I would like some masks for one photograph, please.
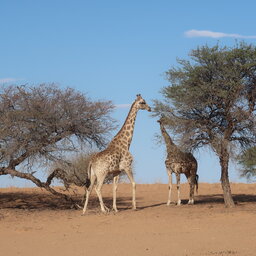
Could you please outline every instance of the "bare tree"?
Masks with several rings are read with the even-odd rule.
[[[81,93],[69,88],[65,89],[61,89],[54,84],[42,84],[38,86],[9,86],[0,88],[0,175],[9,175],[30,180],[39,187],[43,187],[55,194],[59,194],[51,188],[49,182],[43,182],[35,176],[38,170],[33,170],[33,165],[39,161],[55,161],[60,158],[64,152],[75,151],[80,143],[88,145],[95,145],[100,148],[104,146],[107,142],[106,138],[110,131],[114,128],[114,124],[113,120],[110,116],[113,106],[110,101],[93,101]]]
[[[165,114],[168,118],[169,127],[172,131],[180,136],[181,141],[189,150],[209,145],[218,156],[221,168],[221,180],[223,191],[225,205],[230,207],[234,206],[229,180],[228,169],[232,148],[242,148],[255,143],[256,97],[256,47],[252,45],[248,45],[242,42],[233,47],[221,47],[218,45],[211,47],[206,46],[200,47],[192,51],[190,55],[192,60],[178,60],[180,67],[176,68],[172,68],[166,73],[170,86],[163,88],[162,93],[164,97],[164,102],[155,100],[155,111],[156,115]]]

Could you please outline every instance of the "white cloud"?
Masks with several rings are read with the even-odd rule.
[[[256,36],[246,36],[238,34],[231,34],[219,32],[215,32],[207,30],[189,30],[184,33],[186,37],[203,37],[220,38],[224,37],[237,38],[252,39],[256,39]]]
[[[0,84],[9,83],[14,82],[20,79],[10,78],[0,78]]]
[[[131,104],[116,104],[115,107],[119,109],[122,108],[130,108],[131,106]]]

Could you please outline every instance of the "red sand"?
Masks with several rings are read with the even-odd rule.
[[[131,210],[131,184],[119,184],[117,204],[120,210],[117,214],[111,213],[105,215],[100,213],[98,201],[94,193],[91,198],[86,216],[81,216],[81,210],[70,209],[70,205],[46,192],[37,188],[14,188],[0,189],[0,255],[12,256],[17,255],[32,256],[59,255],[63,256],[92,255],[119,255],[123,256],[130,255],[159,255],[174,256],[225,255],[252,256],[256,255],[256,184],[232,184],[232,190],[237,206],[232,209],[225,208],[223,204],[222,193],[220,184],[199,184],[199,193],[196,197],[195,205],[189,206],[185,204],[188,197],[188,184],[182,184],[181,193],[184,205],[180,206],[173,205],[166,207],[167,193],[167,185],[162,184],[144,185],[137,185],[137,211]],[[111,207],[112,199],[112,185],[104,185],[103,196],[107,205]],[[79,189],[76,197],[81,198],[83,189]],[[173,193],[176,199],[175,187]]]

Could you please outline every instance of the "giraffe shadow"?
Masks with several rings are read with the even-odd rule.
[[[132,209],[132,202],[131,197],[120,197],[118,198],[117,199],[117,207],[119,212],[122,211],[128,211]],[[153,208],[158,207],[164,205],[166,205],[166,202],[162,202],[148,205],[144,206],[138,206],[138,204],[146,199],[142,197],[136,197],[136,202],[137,204],[136,211],[140,211],[149,208]],[[95,197],[91,199],[88,204],[88,208],[92,209],[99,208],[99,202],[97,197]],[[104,203],[107,207],[111,209],[112,208],[113,198],[111,197],[104,197],[103,199]]]
[[[123,211],[131,209],[132,205],[132,202],[131,197],[117,197],[116,201],[117,203],[117,207],[119,211]],[[90,198],[88,204],[88,208],[98,208],[100,204],[99,203],[98,197],[95,196]],[[110,209],[112,208],[113,200],[113,198],[111,197],[103,197],[104,204]],[[136,200],[140,200],[140,198],[138,196]]]
[[[210,204],[223,204],[224,202],[223,195],[221,194],[213,194],[209,195],[200,195],[196,196],[195,200],[195,204],[201,204],[199,205]]]
[[[158,206],[166,205],[166,202],[160,202],[162,203],[157,203],[145,206],[138,206],[137,209],[138,211],[150,208],[160,207]]]

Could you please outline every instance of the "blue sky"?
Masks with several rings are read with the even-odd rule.
[[[68,1],[46,0],[42,1],[12,0],[2,0],[0,6],[0,29],[1,33],[0,48],[0,85],[11,83],[20,84],[58,83],[62,87],[72,87],[87,94],[92,99],[112,100],[114,104],[131,104],[135,99],[136,94],[140,93],[150,105],[153,99],[161,99],[160,89],[169,84],[164,78],[163,73],[173,66],[177,65],[176,58],[186,58],[190,50],[205,44],[212,45],[218,43],[225,45],[234,45],[236,40],[243,40],[248,43],[256,43],[255,14],[256,2],[252,0],[236,1],[223,0],[207,1],[196,0],[192,1],[135,0],[125,1],[102,0],[86,1]],[[168,182],[164,164],[165,156],[165,146],[156,144],[155,134],[159,134],[159,126],[155,119],[145,112],[140,112],[137,117],[134,136],[131,147],[135,160],[135,178],[138,183]],[[200,181],[205,182],[218,182],[220,177],[220,168],[217,158],[207,148],[195,154],[198,160]],[[14,185],[29,185],[29,183],[6,177],[0,177],[0,187]],[[113,115],[121,126],[130,108],[119,108],[114,111]],[[236,166],[232,165],[230,171],[230,180],[234,182],[245,182],[239,176]]]

